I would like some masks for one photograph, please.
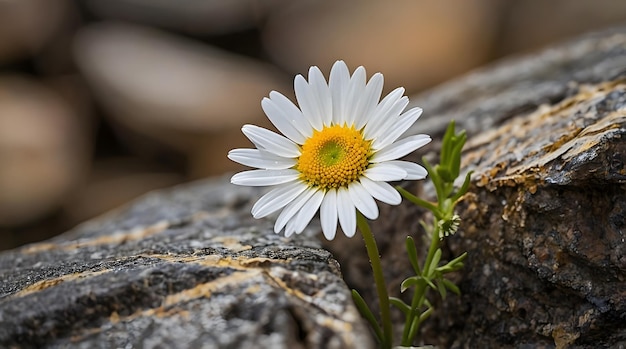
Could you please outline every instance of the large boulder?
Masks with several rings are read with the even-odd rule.
[[[517,62],[508,67],[502,65],[491,73],[509,86],[502,88],[498,94],[484,98],[500,98],[508,108],[499,111],[493,104],[481,103],[480,108],[471,110],[477,126],[481,108],[490,109],[492,120],[502,125],[474,137],[465,154],[465,166],[475,171],[473,187],[461,211],[467,223],[459,236],[450,245],[455,254],[465,251],[470,253],[462,287],[465,293],[458,311],[464,320],[456,322],[460,329],[455,339],[455,346],[496,347],[514,346],[572,348],[624,347],[626,343],[626,185],[626,53],[626,30],[621,29],[595,34]],[[471,119],[463,121],[470,128]]]
[[[524,344],[534,347],[541,345],[560,348],[579,347],[593,348],[626,346],[626,167],[626,81],[619,79],[602,83],[581,85],[576,93],[557,104],[543,107],[530,114],[512,119],[503,126],[474,138],[466,154],[467,167],[474,168],[476,179],[471,193],[467,196],[461,212],[467,223],[453,246],[454,252],[469,251],[468,263],[463,282],[465,306],[458,310],[464,317],[464,326],[459,335],[464,345],[485,347],[518,346]]]

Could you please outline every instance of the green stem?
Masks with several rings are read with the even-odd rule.
[[[406,318],[401,344],[403,346],[411,346],[413,342],[414,336],[410,336],[410,333],[413,326],[414,321],[419,321],[417,315],[423,304],[425,297],[425,293],[427,285],[426,283],[422,281],[417,286],[415,290],[411,304],[411,309],[409,313]]]
[[[437,219],[441,218],[438,206],[420,198],[414,195],[407,191],[403,188],[399,186],[395,186],[396,190],[398,190],[403,197],[415,204],[431,211],[435,215]]]
[[[419,321],[418,315],[419,315],[424,302],[426,298],[426,293],[428,289],[426,282],[421,282],[416,288],[411,304],[411,309],[404,326],[401,346],[411,346],[417,333],[418,326],[413,326],[413,321]],[[423,277],[429,277],[428,271],[432,263],[433,257],[438,248],[440,240],[439,237],[439,227],[437,223],[435,223],[428,252],[422,271]]]
[[[370,261],[372,268],[378,296],[383,330],[383,336],[381,344],[381,348],[386,349],[390,349],[392,345],[392,331],[389,299],[385,282],[379,253],[377,245],[366,218],[361,213],[357,211],[357,225],[362,234]]]
[[[433,257],[436,251],[439,247],[440,238],[439,235],[439,222],[435,221],[434,227],[431,238],[431,242],[429,248],[425,263],[424,262],[423,272],[427,272],[430,268],[430,266],[432,263]]]

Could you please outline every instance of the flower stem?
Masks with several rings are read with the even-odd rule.
[[[370,261],[373,273],[379,300],[381,319],[383,330],[383,337],[381,343],[381,348],[386,349],[390,349],[392,345],[392,328],[390,312],[390,304],[379,253],[377,245],[366,218],[361,213],[357,211],[357,225],[362,234]]]
[[[401,345],[406,346],[411,346],[417,333],[418,327],[412,323],[419,320],[418,315],[423,305],[426,298],[426,294],[428,290],[428,286],[426,282],[422,282],[418,284],[413,296],[411,304],[411,309],[404,327],[402,338]],[[427,277],[427,273],[432,263],[435,253],[439,247],[440,238],[439,237],[439,229],[438,224],[435,224],[432,232],[431,241],[422,271],[422,275]]]

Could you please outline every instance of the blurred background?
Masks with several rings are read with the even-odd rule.
[[[250,146],[239,130],[244,122],[269,126],[260,107],[260,99],[275,89],[291,97],[293,74],[306,73],[309,66],[318,65],[326,74],[334,61],[343,58],[352,69],[363,64],[370,75],[377,71],[384,73],[386,92],[403,85],[410,95],[504,56],[529,52],[587,31],[618,25],[626,20],[626,2],[611,0],[556,0],[550,1],[464,0],[327,1],[297,0],[0,0],[0,251],[56,235],[88,219],[119,206],[148,191],[241,169],[225,157],[229,148]]]

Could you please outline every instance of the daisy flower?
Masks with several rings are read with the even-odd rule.
[[[351,76],[347,66],[343,61],[337,61],[332,67],[328,83],[319,69],[314,66],[309,69],[308,81],[301,75],[295,76],[294,85],[298,107],[282,94],[273,91],[261,103],[265,114],[282,135],[254,125],[244,125],[242,131],[257,149],[234,149],[227,154],[231,160],[256,169],[237,173],[231,179],[232,184],[252,186],[275,186],[252,207],[252,215],[258,219],[281,210],[274,227],[276,234],[284,230],[285,236],[301,233],[319,210],[323,235],[330,241],[335,237],[338,221],[346,237],[352,237],[356,230],[356,209],[371,220],[377,219],[379,212],[375,199],[391,205],[399,205],[402,196],[387,181],[424,179],[428,172],[420,165],[399,159],[430,142],[429,135],[414,135],[397,140],[422,114],[421,107],[404,111],[409,101],[402,88],[397,88],[380,100],[383,86],[383,75],[376,72],[366,84],[366,70],[359,66]]]

